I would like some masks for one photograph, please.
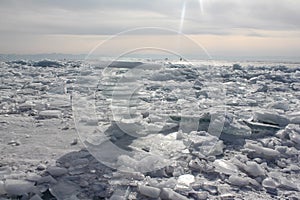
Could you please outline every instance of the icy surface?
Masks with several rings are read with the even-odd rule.
[[[218,63],[213,66],[203,62],[164,62],[160,61],[146,62],[115,61],[106,69],[107,61],[89,65],[80,61],[60,61],[42,60],[40,61],[21,61],[1,63],[0,83],[0,179],[0,199],[20,198],[25,199],[145,199],[153,198],[173,199],[297,199],[300,195],[300,162],[300,119],[300,69],[298,65],[282,66],[260,63],[232,65],[235,63]]]

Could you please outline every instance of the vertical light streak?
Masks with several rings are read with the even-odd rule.
[[[182,33],[185,16],[186,8],[186,0],[185,0],[183,4],[182,11],[181,12],[181,16],[179,29],[179,33]]]
[[[203,0],[199,0],[199,4],[201,15],[205,14],[204,13]]]

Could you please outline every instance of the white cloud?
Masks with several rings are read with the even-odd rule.
[[[80,40],[80,44],[86,40],[84,36],[113,35],[122,31],[138,27],[163,27],[178,30],[180,26],[180,19],[182,10],[183,2],[186,1],[186,13],[182,32],[186,34],[208,36],[206,35],[217,36],[207,38],[210,42],[215,38],[223,37],[225,39],[234,36],[242,36],[251,37],[284,39],[288,37],[292,37],[294,42],[299,40],[300,24],[300,1],[294,0],[202,0],[202,7],[200,8],[199,0],[95,0],[21,0],[0,0],[0,7],[0,52],[13,52],[14,48],[24,52],[30,43],[39,51],[44,47],[38,43],[44,39],[54,36],[48,44],[51,51],[55,51],[55,47],[51,44],[75,46],[76,41]],[[57,53],[62,49],[66,49],[69,53],[71,48],[62,48],[58,47]],[[296,46],[299,43],[291,42],[287,44]],[[94,42],[88,41],[87,49]],[[34,47],[31,52],[35,52]]]
[[[156,26],[174,29],[178,29],[180,20],[182,5],[183,0],[155,0],[149,1],[133,0],[129,1],[117,0],[105,1],[107,0],[89,0],[85,1],[73,0],[67,0],[63,1],[55,0],[50,1],[40,0],[21,1],[13,0],[10,1],[4,0],[0,2],[1,11],[0,14],[1,24],[0,31],[23,32],[50,34],[114,34],[123,30],[143,26]],[[198,0],[186,0],[187,9],[185,22],[183,28],[183,33],[189,33],[234,34],[233,28],[253,29],[266,30],[300,30],[300,1],[287,0],[283,1],[279,0],[203,0],[203,13],[201,13]]]

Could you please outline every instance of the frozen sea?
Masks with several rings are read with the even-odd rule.
[[[180,199],[297,199],[300,195],[300,159],[299,155],[300,147],[300,65],[298,59],[275,59],[187,60],[156,58],[124,58],[113,61],[107,58],[85,60],[54,55],[52,59],[45,59],[40,57],[20,59],[10,56],[2,59],[0,81],[0,152],[0,199]]]

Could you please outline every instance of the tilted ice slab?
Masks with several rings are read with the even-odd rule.
[[[24,194],[37,192],[37,190],[35,187],[33,182],[31,182],[22,180],[6,179],[4,183],[4,190],[7,194],[15,196],[20,195],[24,195]]]
[[[275,112],[265,111],[256,111],[254,115],[254,120],[257,121],[264,123],[270,124],[277,125],[281,127],[283,127],[289,124],[289,119],[283,115],[281,115]]]
[[[255,151],[255,153],[256,153],[264,158],[270,159],[271,158],[276,158],[280,156],[281,155],[279,151],[269,148],[261,146],[255,143],[252,143],[248,141],[246,141],[246,145],[245,143],[244,147]]]
[[[300,124],[300,112],[294,112],[290,113],[287,115],[289,118],[291,123],[296,124]]]

